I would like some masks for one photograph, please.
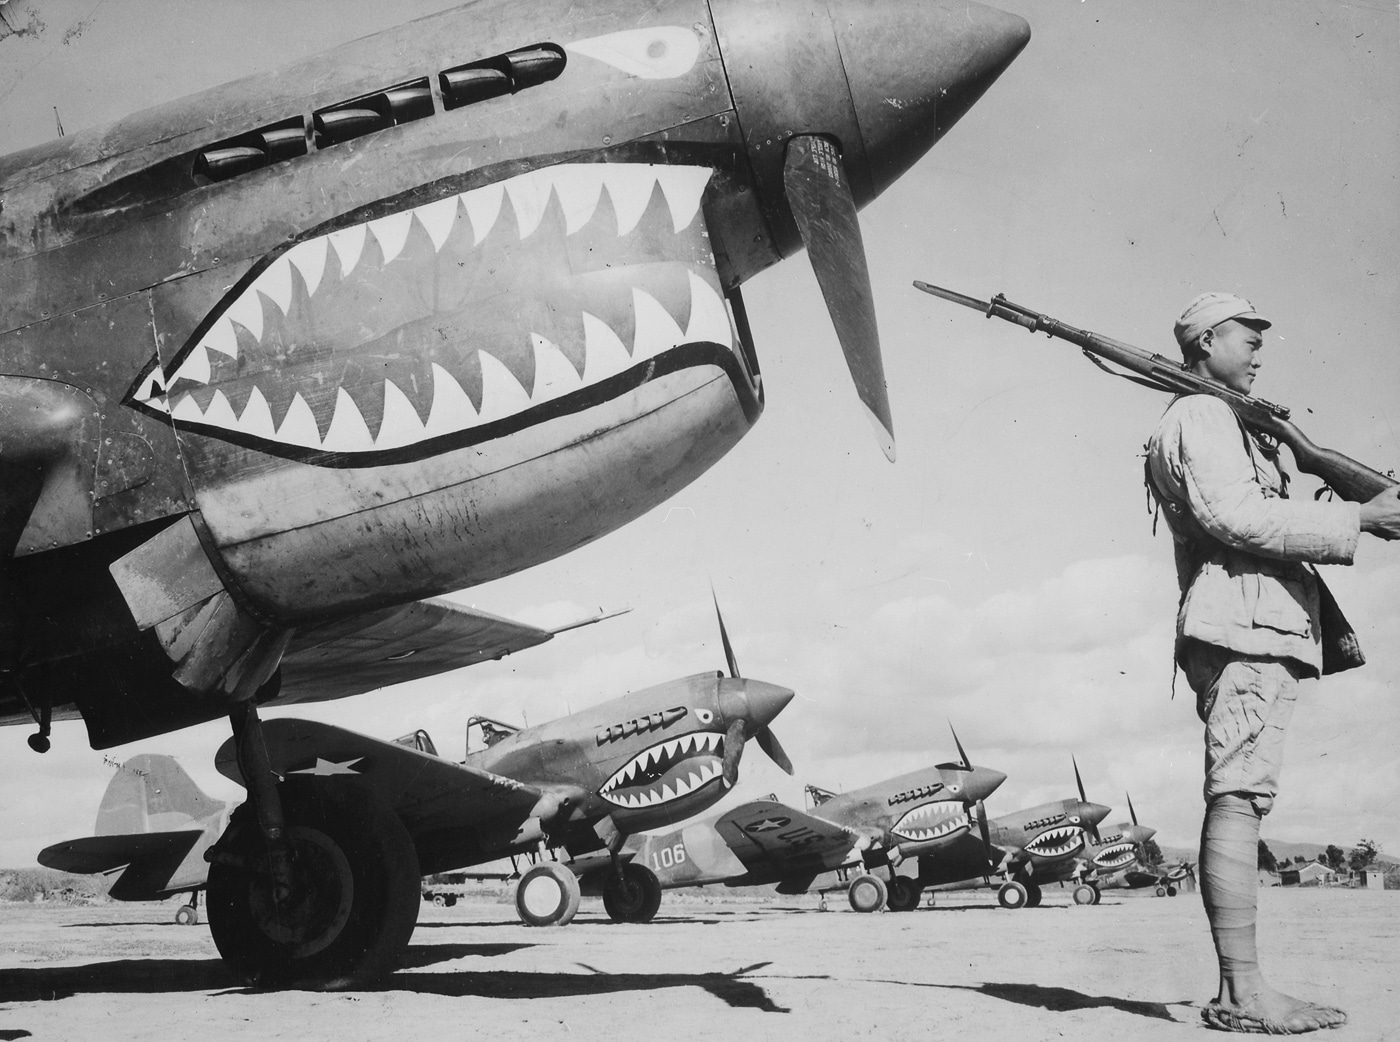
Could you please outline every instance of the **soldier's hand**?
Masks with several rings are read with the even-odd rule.
[[[1400,488],[1391,488],[1381,493],[1368,502],[1361,504],[1360,511],[1361,530],[1385,539],[1400,539]]]

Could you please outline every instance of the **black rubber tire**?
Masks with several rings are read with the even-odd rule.
[[[1166,894],[1168,897],[1172,897],[1176,896],[1178,892],[1176,886],[1169,884],[1166,888]]]
[[[1004,884],[999,888],[997,896],[999,905],[1003,908],[1014,910],[1025,907],[1028,900],[1028,892],[1022,884],[1013,880]]]
[[[1155,896],[1159,897],[1163,897],[1167,895],[1167,891],[1165,887],[1159,885],[1155,890]]]
[[[850,883],[848,891],[848,900],[852,909],[857,912],[866,913],[878,912],[886,903],[888,894],[884,881],[874,875],[864,874],[858,876]]]
[[[1102,899],[1102,892],[1096,885],[1094,888],[1093,905],[1099,905]]]
[[[191,905],[183,905],[177,911],[175,917],[175,922],[179,925],[197,925],[199,921],[198,909]]]
[[[524,873],[516,887],[515,900],[517,912],[522,922],[529,926],[565,926],[575,917],[580,903],[580,885],[573,872],[556,862],[548,861],[534,865]]]
[[[895,875],[887,885],[887,907],[893,912],[901,912],[913,910],[918,906],[922,888],[906,877]]]
[[[298,779],[279,786],[292,866],[292,895],[279,903],[273,895],[269,855],[249,803],[236,810],[218,849],[242,860],[242,865],[211,864],[208,884],[207,913],[211,934],[223,960],[245,981],[260,988],[294,987],[333,991],[362,986],[393,972],[416,925],[421,883],[416,848],[401,821],[373,792],[352,784],[319,784]]]
[[[1035,908],[1040,906],[1042,895],[1040,886],[1034,883],[1023,884],[1027,894],[1025,907],[1030,908]]]
[[[646,867],[632,861],[622,866],[622,879],[610,871],[604,883],[602,896],[605,909],[610,918],[616,922],[640,923],[651,922],[659,909],[662,896],[662,888],[656,875]]]
[[[1076,905],[1092,905],[1097,903],[1096,899],[1098,895],[1097,889],[1089,884],[1081,884],[1076,886],[1073,892],[1073,900]]]

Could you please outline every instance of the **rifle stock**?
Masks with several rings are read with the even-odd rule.
[[[1010,301],[1000,293],[987,302],[917,280],[913,286],[923,291],[983,312],[988,317],[998,317],[1027,329],[1076,344],[1092,359],[1104,359],[1139,375],[1136,381],[1172,394],[1209,393],[1227,402],[1248,428],[1289,446],[1299,470],[1322,479],[1328,487],[1348,501],[1364,502],[1387,490],[1400,488],[1400,482],[1339,452],[1316,445],[1290,421],[1288,408],[1236,391],[1212,379],[1198,375],[1172,359],[1070,325]]]

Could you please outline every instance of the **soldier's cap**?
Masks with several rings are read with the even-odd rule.
[[[1205,292],[1192,299],[1174,323],[1175,338],[1183,350],[1193,345],[1204,331],[1232,319],[1237,320],[1260,330],[1269,328],[1271,323],[1256,311],[1250,302],[1236,295],[1223,292]]]

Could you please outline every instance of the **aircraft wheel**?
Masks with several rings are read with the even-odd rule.
[[[866,873],[854,878],[849,887],[848,898],[852,910],[863,913],[877,912],[887,902],[887,888],[880,878]]]
[[[657,912],[662,898],[662,888],[655,874],[645,866],[634,863],[623,864],[621,878],[610,871],[603,886],[603,901],[606,912],[614,922],[646,923],[652,920]]]
[[[236,973],[255,986],[341,989],[365,984],[393,970],[415,926],[420,898],[420,876],[416,851],[410,835],[396,815],[372,793],[360,787],[332,787],[297,781],[280,785],[290,866],[290,892],[282,894],[277,891],[270,857],[250,804],[236,810],[217,850],[230,857],[210,865],[207,905],[210,932],[222,957]]]
[[[183,905],[177,911],[175,915],[175,922],[179,925],[196,925],[199,921],[198,909],[191,905]]]
[[[446,896],[441,894],[433,895],[433,904],[438,907],[446,907],[448,903]]]
[[[1025,907],[1030,908],[1035,908],[1040,905],[1042,895],[1040,885],[1033,883],[1024,884],[1026,891],[1026,902]]]
[[[1102,899],[1102,892],[1097,886],[1093,887],[1094,893],[1092,904],[1096,905],[1100,904]]]
[[[1166,887],[1158,885],[1155,890],[1155,896],[1160,897],[1166,896],[1167,892]]]
[[[896,875],[887,885],[887,905],[891,911],[900,912],[912,910],[917,908],[921,890],[916,884],[906,877]]]
[[[1081,884],[1076,886],[1073,892],[1074,903],[1078,905],[1092,905],[1097,903],[1098,891],[1094,887],[1087,884]]]
[[[563,926],[568,924],[578,911],[580,900],[580,887],[577,879],[571,871],[558,863],[550,861],[537,864],[524,873],[517,885],[515,901],[518,915],[525,924],[531,926]]]
[[[1022,884],[1013,880],[1002,885],[998,891],[997,898],[1001,907],[1009,909],[1020,909],[1027,904],[1029,897],[1026,887]]]
[[[1177,888],[1173,885],[1166,885],[1166,896],[1173,897],[1177,895]]]

